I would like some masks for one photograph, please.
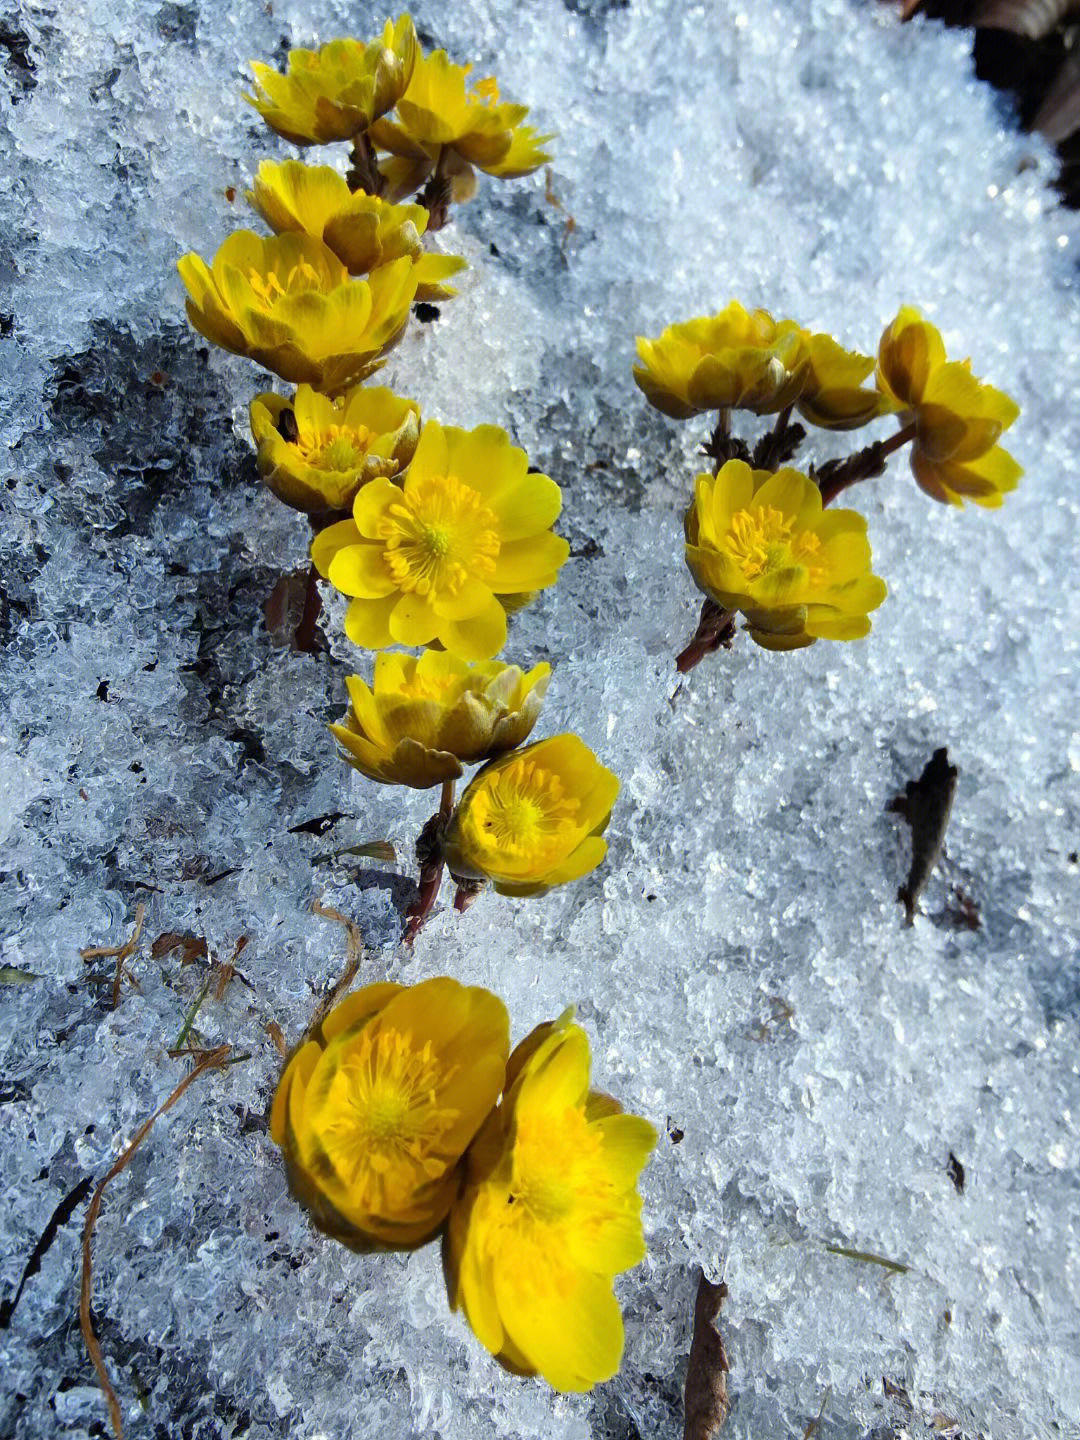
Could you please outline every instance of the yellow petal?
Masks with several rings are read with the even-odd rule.
[[[495,656],[506,643],[506,613],[493,595],[489,605],[480,613],[467,619],[439,621],[438,637],[446,649],[466,660],[484,660]]]
[[[401,595],[391,612],[389,624],[392,637],[398,643],[411,646],[424,646],[432,641],[438,632],[440,622],[428,599],[415,593]]]
[[[345,547],[357,546],[363,542],[358,528],[352,520],[346,520],[334,524],[319,532],[313,539],[310,552],[312,560],[322,578],[328,579],[330,566],[335,555]]]
[[[609,1279],[573,1269],[557,1256],[538,1256],[530,1263],[522,1264],[513,1250],[499,1254],[494,1269],[494,1288],[500,1315],[513,1342],[554,1389],[567,1392],[582,1392],[618,1373],[624,1341],[622,1318]]]
[[[329,563],[327,577],[337,590],[348,596],[366,599],[378,599],[397,591],[397,583],[386,565],[385,552],[380,545],[362,542],[339,549]]]
[[[570,546],[566,540],[549,532],[542,532],[521,540],[504,543],[496,559],[495,568],[489,579],[490,587],[497,593],[512,593],[543,588],[554,583],[560,568],[569,556]]]
[[[363,648],[374,649],[386,648],[394,641],[390,629],[390,617],[398,599],[397,593],[384,598],[375,600],[353,599],[346,612],[345,625],[346,634],[353,642]]]

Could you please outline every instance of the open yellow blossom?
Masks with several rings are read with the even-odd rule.
[[[387,22],[379,39],[366,43],[348,38],[331,41],[318,50],[296,49],[289,52],[287,73],[283,75],[266,64],[250,62],[256,81],[255,94],[243,96],[278,134],[301,146],[350,139],[394,107],[412,77],[417,54],[417,42],[412,19],[404,14],[395,22]]]
[[[250,404],[250,422],[257,449],[257,464],[264,483],[288,505],[312,515],[348,510],[359,488],[372,479],[398,475],[412,459],[420,433],[420,407],[385,388],[356,386],[335,401],[302,384],[291,399],[271,392],[260,394]]]
[[[880,339],[877,375],[878,388],[899,408],[901,427],[914,422],[916,432],[911,452],[911,468],[920,487],[935,500],[960,506],[966,499],[988,508],[1000,507],[1004,495],[1015,488],[1023,470],[997,440],[1019,415],[1019,407],[1005,394],[971,375],[970,361],[948,362],[940,333],[912,307],[903,307]]]
[[[834,430],[851,430],[897,408],[895,403],[877,389],[863,389],[863,383],[874,368],[874,358],[846,350],[827,334],[816,333],[805,336],[805,354],[807,362],[803,388],[797,402],[799,413],[816,427]]]
[[[494,76],[466,83],[472,67],[455,65],[442,50],[418,57],[409,86],[397,106],[397,121],[385,118],[372,127],[371,138],[377,146],[410,163],[395,176],[394,193],[405,193],[421,184],[434,169],[443,151],[452,151],[460,174],[473,167],[505,179],[530,173],[551,158],[541,147],[553,136],[523,125],[529,107],[501,101]]]
[[[392,651],[377,655],[371,689],[357,676],[346,677],[351,705],[345,724],[329,727],[342,745],[344,758],[372,780],[424,788],[461,776],[464,764],[475,764],[514,749],[526,739],[537,719],[550,676],[550,666],[543,662],[524,675],[518,667],[494,661],[469,664],[448,653],[426,650],[417,658]]]
[[[667,326],[658,339],[637,338],[637,352],[641,364],[634,367],[634,378],[651,404],[672,418],[683,419],[712,409],[741,408],[760,414],[778,412],[796,401],[804,388],[807,368],[803,330],[792,320],[775,321],[765,310],[748,311],[736,300],[718,314]]]
[[[887,591],[883,581],[870,573],[871,556],[864,517],[851,510],[823,510],[819,487],[805,475],[788,468],[774,473],[753,470],[740,460],[730,460],[716,476],[698,475],[694,500],[686,514],[686,562],[699,588],[717,604],[746,616],[752,638],[766,649],[785,650],[806,646],[818,639],[853,640],[869,633],[868,612],[880,605]]]
[[[354,1249],[410,1248],[426,1242],[440,1228],[459,1189],[461,1158],[503,1089],[508,1049],[508,1018],[502,1002],[486,990],[439,977],[410,987],[381,982],[356,991],[332,1009],[289,1059],[275,1095],[270,1118],[271,1139],[283,1150],[290,1187],[319,1229]]]
[[[626,1114],[612,1097],[589,1090],[590,1054],[587,1036],[566,1014],[556,1023],[541,1026],[514,1050],[507,1068],[507,1092],[468,1152],[464,1190],[452,1209],[442,1248],[451,1306],[462,1309],[477,1338],[504,1366],[518,1374],[539,1374],[557,1390],[582,1392],[618,1373],[625,1339],[621,1314],[613,1292],[613,1277],[639,1263],[646,1254],[636,1182],[657,1139],[655,1128],[641,1117]]]
[[[265,239],[240,229],[221,245],[211,267],[194,253],[183,256],[177,265],[188,292],[187,313],[193,328],[220,347],[251,358],[288,381],[308,384],[328,394],[340,393],[376,370],[407,324],[417,285],[415,268],[409,256],[380,267],[367,280],[351,279],[341,261],[319,240],[304,234],[290,233]]]
[[[505,644],[507,608],[513,608],[522,596],[553,584],[569,552],[568,543],[549,529],[561,510],[561,490],[548,476],[528,473],[528,458],[499,427],[483,426],[467,431],[428,421],[402,486],[380,479],[362,487],[353,503],[353,519],[335,524],[315,537],[311,554],[320,574],[352,600],[344,624],[349,637],[364,648],[383,649],[394,643],[424,647],[436,640],[452,653],[469,660],[491,659]]]
[[[467,265],[463,257],[425,252],[421,238],[428,226],[429,213],[420,205],[396,205],[364,192],[353,193],[344,179],[330,166],[311,166],[292,160],[279,163],[262,161],[247,199],[276,233],[304,232],[322,240],[352,275],[366,274],[407,254],[412,260],[417,281],[416,300],[429,302],[451,298],[457,292],[444,282]]]
[[[514,896],[534,896],[592,872],[606,856],[607,844],[602,836],[620,787],[618,779],[575,734],[562,734],[525,747],[485,766],[465,790],[442,840],[443,855],[454,877],[492,881],[497,892]]]

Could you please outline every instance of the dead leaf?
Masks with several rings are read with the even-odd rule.
[[[207,941],[202,937],[182,932],[163,932],[154,941],[151,948],[152,958],[160,958],[177,950],[181,950],[180,965],[188,965],[208,956]]]
[[[685,1389],[684,1410],[684,1440],[713,1440],[721,1431],[730,1409],[727,1385],[728,1363],[723,1344],[715,1323],[728,1290],[723,1281],[714,1286],[701,1272],[695,1304],[694,1324]]]
[[[941,852],[954,798],[958,770],[949,763],[947,749],[942,747],[936,750],[917,781],[908,781],[903,794],[896,796],[887,808],[891,812],[900,814],[910,826],[912,834],[912,860],[907,880],[898,892],[898,898],[904,903],[907,923],[912,925],[919,896],[926,884]]]

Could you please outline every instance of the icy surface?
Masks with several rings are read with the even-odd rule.
[[[305,656],[274,646],[262,610],[276,579],[303,557],[305,526],[259,488],[244,433],[245,403],[264,378],[187,330],[174,260],[187,248],[207,254],[246,216],[237,197],[262,156],[287,153],[240,100],[244,62],[382,23],[386,10],[341,0],[0,0],[0,503],[3,507],[0,964],[39,978],[0,988],[0,1297],[8,1300],[59,1202],[108,1163],[185,1070],[166,1054],[207,977],[207,960],[148,950],[162,932],[192,932],[243,974],[197,1015],[199,1037],[251,1057],[191,1089],[107,1194],[96,1242],[95,1312],[131,1436],[313,1440],[675,1439],[697,1264],[726,1281],[732,1440],[826,1437],[1080,1435],[1080,1125],[1077,817],[1078,225],[1048,190],[1054,163],[971,77],[967,38],[856,0],[420,1],[414,12],[427,40],[490,69],[559,136],[550,204],[541,178],[482,189],[445,237],[472,261],[459,298],[407,337],[386,377],[448,423],[503,423],[563,487],[574,555],[556,589],[514,623],[509,658],[556,662],[542,734],[575,727],[625,782],[603,871],[539,902],[480,901],[464,918],[440,910],[410,957],[396,942],[411,880],[315,860],[338,847],[388,835],[404,857],[431,801],[367,785],[340,765],[324,726],[341,711],[349,648],[332,625],[333,655]],[[437,1253],[358,1258],[316,1235],[290,1199],[263,1120],[280,1064],[267,1024],[294,1040],[344,963],[341,931],[309,910],[318,897],[355,918],[367,940],[361,979],[452,974],[505,995],[517,1036],[573,1001],[594,1041],[597,1078],[663,1134],[643,1184],[650,1259],[619,1283],[629,1332],[623,1373],[585,1398],[504,1375],[445,1306]],[[1029,474],[1000,514],[950,512],[923,499],[902,465],[857,495],[891,592],[868,642],[771,657],[746,640],[678,685],[671,656],[692,630],[699,604],[681,562],[680,519],[702,430],[651,413],[629,379],[633,338],[735,296],[869,347],[902,301],[925,306],[951,345],[1023,404],[1012,445]],[[102,1436],[105,1412],[77,1331],[78,1238],[86,1201],[58,1231],[0,1336],[0,1435]],[[910,930],[895,899],[909,842],[886,803],[942,744],[961,770],[947,852]],[[146,939],[115,1013],[109,960],[84,965],[79,949],[124,940],[143,901]],[[836,1248],[875,1253],[907,1271],[845,1258]],[[963,929],[961,892],[979,908],[981,929]]]

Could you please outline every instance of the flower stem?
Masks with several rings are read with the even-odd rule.
[[[441,146],[434,171],[418,197],[418,202],[430,213],[426,232],[430,234],[442,229],[448,221],[452,179],[446,174],[451,152],[448,146]]]
[[[444,862],[441,845],[441,837],[449,822],[454,806],[455,782],[452,778],[443,782],[439,810],[425,824],[417,841],[416,852],[420,868],[418,897],[407,911],[407,923],[404,935],[405,943],[411,947],[435,905],[441,886],[444,870]]]
[[[689,643],[676,658],[676,668],[681,675],[687,673],[709,654],[720,648],[729,648],[735,633],[735,617],[733,612],[722,607],[709,598],[703,604],[697,630]]]
[[[733,458],[749,462],[750,453],[745,441],[731,433],[731,412],[729,407],[722,407],[718,412],[716,425],[708,442],[703,445],[702,450],[713,462],[713,475],[718,474],[723,465]]]
[[[378,168],[374,149],[365,130],[360,130],[353,137],[350,158],[350,167],[346,174],[346,181],[353,194],[360,191],[376,196],[381,195],[385,188],[385,179]]]
[[[914,420],[886,440],[877,442],[844,459],[828,462],[813,475],[820,487],[823,506],[827,506],[845,490],[862,481],[883,474],[889,456],[916,438],[917,424]]]

